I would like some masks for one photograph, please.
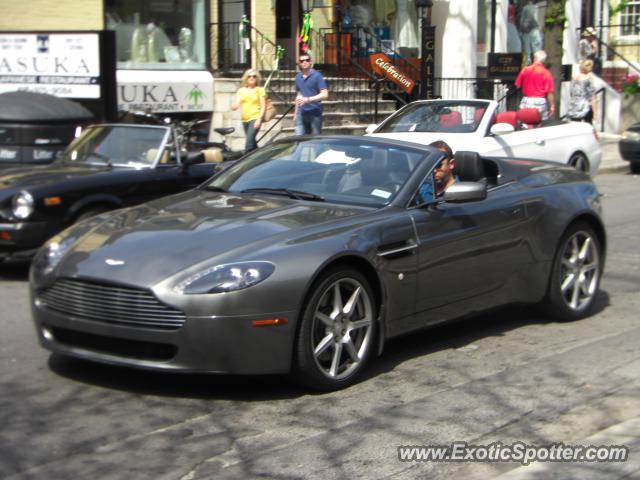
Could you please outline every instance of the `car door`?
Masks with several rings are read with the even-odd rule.
[[[480,143],[478,151],[484,155],[490,156],[527,158],[545,160],[551,160],[554,155],[554,149],[550,148],[553,143],[547,134],[547,128],[532,128],[512,132],[500,135],[496,135],[488,134]]]
[[[418,314],[417,322],[435,323],[444,319],[463,315],[473,311],[509,302],[509,291],[523,267],[532,260],[526,239],[527,223],[527,209],[522,197],[508,187],[489,190],[486,200],[455,204],[441,202],[412,210],[418,241],[418,264],[416,310]],[[438,315],[431,316],[426,313],[439,310]]]

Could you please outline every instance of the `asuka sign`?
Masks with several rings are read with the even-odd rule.
[[[19,90],[25,90],[78,99],[96,99],[101,97],[100,41],[98,33],[43,33],[0,33],[0,93]]]
[[[154,112],[209,112],[213,110],[213,78],[208,71],[167,71],[117,70],[118,110],[146,110]]]
[[[384,53],[377,53],[369,56],[371,68],[377,74],[385,77],[396,84],[406,92],[410,94],[415,84],[414,80],[412,79],[395,65]]]

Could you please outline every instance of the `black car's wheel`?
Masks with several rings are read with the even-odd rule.
[[[353,383],[358,374],[362,371],[374,348],[376,333],[376,305],[370,284],[362,274],[351,268],[342,267],[330,270],[316,281],[303,311],[300,327],[296,341],[295,362],[293,370],[298,381],[316,390],[333,390],[343,388]]]
[[[593,228],[584,223],[580,222],[569,227],[561,239],[556,252],[553,265],[547,294],[542,305],[545,310],[554,317],[565,320],[574,320],[584,317],[589,311],[596,297],[602,272],[601,246]]]
[[[579,152],[576,152],[571,156],[569,161],[569,165],[581,171],[588,173],[589,171],[589,164],[588,160],[585,155]]]

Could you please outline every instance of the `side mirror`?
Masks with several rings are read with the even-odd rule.
[[[483,200],[487,197],[487,191],[486,184],[482,182],[456,182],[448,188],[446,190],[443,197],[446,203],[462,203]]]
[[[515,128],[511,124],[507,123],[496,123],[491,127],[490,132],[492,134],[498,136],[514,132]]]
[[[184,155],[183,160],[183,165],[185,168],[191,165],[195,164],[204,163],[205,159],[203,152],[189,152]]]
[[[370,124],[366,127],[365,134],[369,134],[373,133],[377,126],[376,124]]]

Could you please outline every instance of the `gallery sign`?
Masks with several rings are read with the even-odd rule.
[[[125,111],[140,110],[158,113],[199,112],[213,112],[213,77],[209,71],[165,71],[117,70],[117,86],[118,110]]]
[[[81,99],[97,99],[101,97],[100,38],[97,32],[77,33],[0,33],[0,93],[11,91],[23,90],[49,94],[61,97]]]
[[[523,59],[522,53],[488,53],[488,77],[494,79],[512,80],[516,78],[519,72],[522,67]]]
[[[415,85],[415,81],[412,79],[390,60],[388,56],[383,53],[376,53],[369,56],[371,68],[377,75],[385,77],[403,89],[406,93],[410,93]]]

